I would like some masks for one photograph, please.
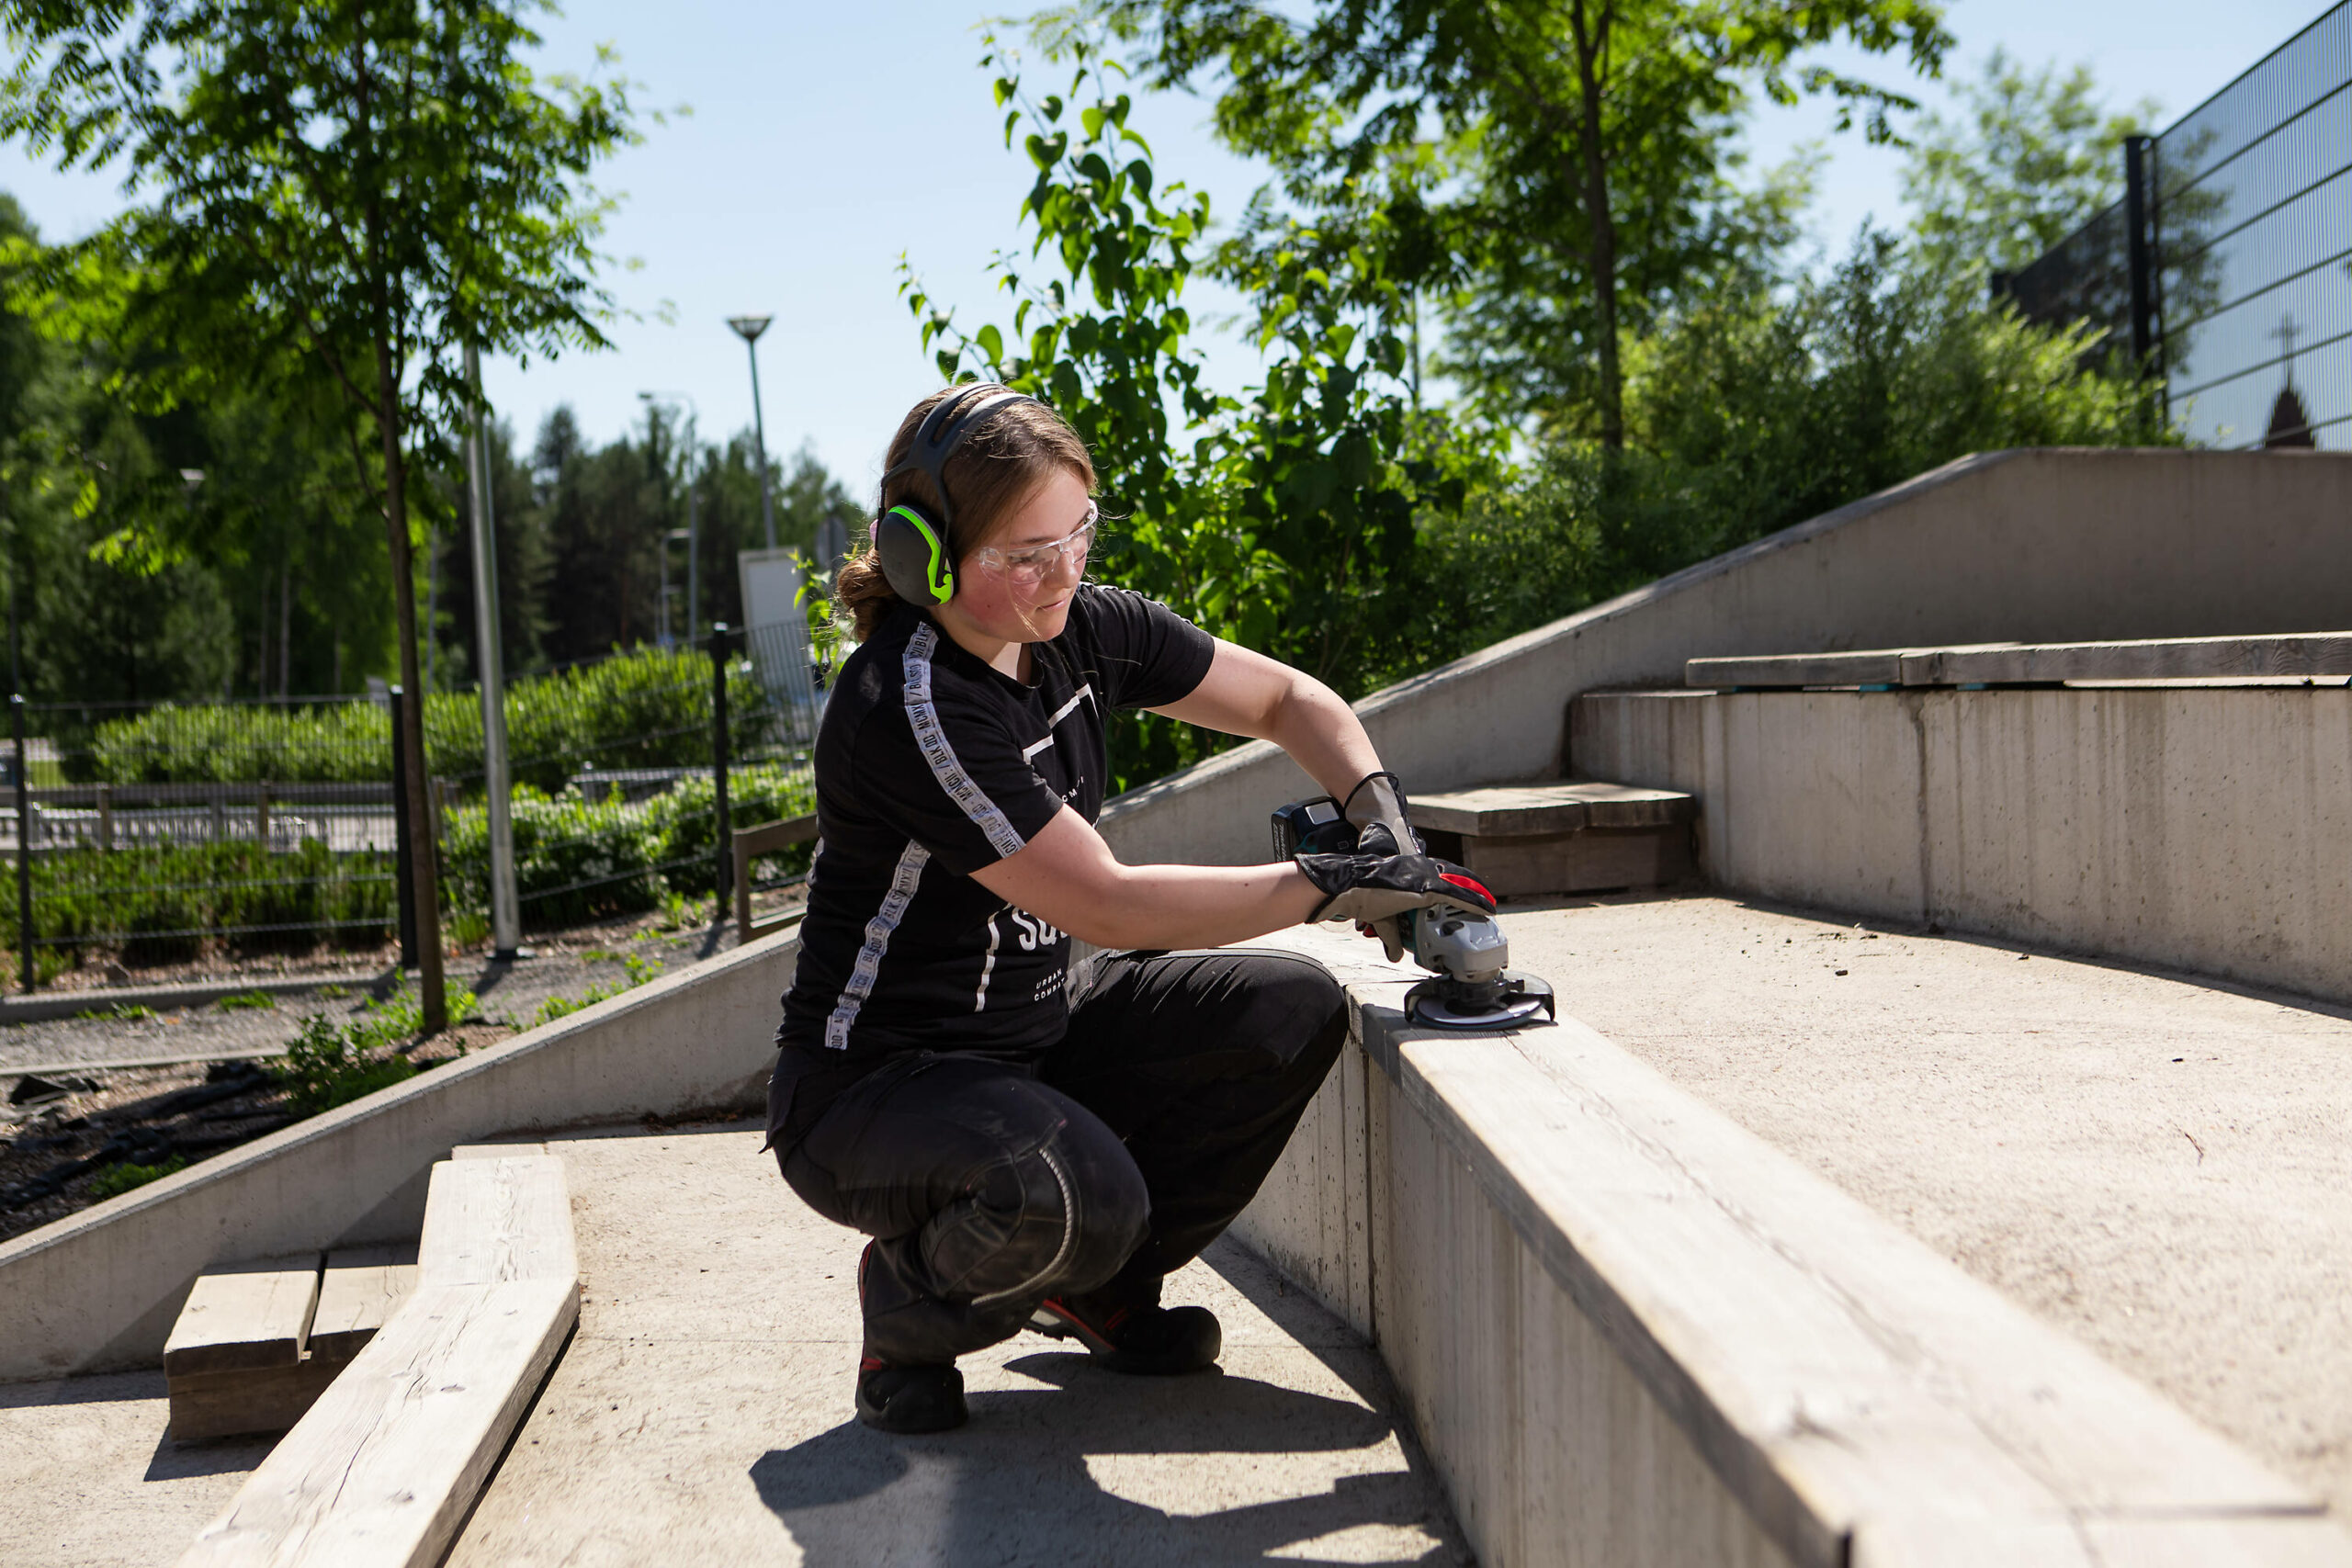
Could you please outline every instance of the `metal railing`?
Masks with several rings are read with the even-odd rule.
[[[2126,197],[2021,270],[1995,277],[1995,289],[2032,320],[2057,325],[2086,320],[2103,330],[2098,351],[2130,352],[2162,386],[2168,411],[2198,441],[2221,447],[2352,447],[2352,0],[2344,0],[2157,137],[2135,138],[2125,154]]]

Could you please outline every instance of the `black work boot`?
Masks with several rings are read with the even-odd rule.
[[[969,1419],[960,1371],[953,1365],[895,1366],[870,1355],[861,1360],[855,1393],[855,1408],[862,1423],[884,1431],[901,1434],[919,1434],[944,1431],[961,1427]]]
[[[1045,1299],[1028,1325],[1033,1330],[1050,1337],[1076,1338],[1087,1348],[1093,1361],[1110,1371],[1140,1375],[1182,1375],[1212,1368],[1221,1349],[1221,1328],[1212,1312],[1197,1305],[1166,1309],[1152,1302],[1116,1303],[1098,1294]]]
[[[953,1363],[893,1363],[873,1352],[869,1345],[862,1355],[854,1393],[855,1409],[862,1423],[884,1431],[911,1435],[948,1430],[964,1426],[969,1417],[960,1372]],[[863,1308],[875,1244],[870,1242],[860,1257],[856,1280]]]

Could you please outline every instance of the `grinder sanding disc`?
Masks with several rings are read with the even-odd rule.
[[[1515,972],[1505,972],[1503,987],[1493,1007],[1471,1008],[1446,998],[1447,983],[1440,978],[1419,983],[1407,993],[1405,1009],[1408,1021],[1422,1026],[1462,1032],[1498,1032],[1522,1026],[1541,1017],[1548,1021],[1556,1015],[1553,989],[1544,981]]]

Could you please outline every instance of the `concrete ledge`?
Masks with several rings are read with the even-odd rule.
[[[2352,1001],[2352,691],[2322,686],[1856,692],[1594,693],[1572,704],[1573,743],[1580,761],[1614,778],[1698,795],[1702,871],[1719,886],[1796,903],[2185,969],[2342,1002]]]
[[[2228,637],[2032,644],[2014,643],[1689,660],[1684,682],[1692,687],[1781,688],[1854,685],[1925,687],[2132,681],[2267,682],[2352,675],[2352,633],[2316,633],[2264,637]]]
[[[779,1008],[797,949],[797,931],[761,940],[199,1164],[0,1246],[0,1382],[153,1364],[195,1277],[211,1263],[413,1236],[422,1223],[429,1168],[455,1146],[506,1132],[763,1105]]]
[[[1553,1562],[1788,1564],[2352,1562],[2352,1541],[2316,1502],[2174,1407],[1578,1024],[1487,1039],[1407,1029],[1397,1005],[1410,972],[1362,959],[1345,941],[1309,931],[1288,940],[1347,978],[1358,1042],[1238,1232],[1379,1343],[1481,1561],[1503,1568]]]

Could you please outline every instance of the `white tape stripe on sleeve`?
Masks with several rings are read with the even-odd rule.
[[[903,699],[916,742],[942,788],[982,831],[999,856],[1011,856],[1024,847],[1024,840],[998,807],[966,773],[948,742],[931,698],[931,655],[938,641],[936,627],[926,623],[910,640],[903,658]]]
[[[876,913],[866,925],[865,941],[849,978],[826,1025],[825,1043],[830,1049],[847,1050],[849,1033],[865,999],[871,995],[891,938],[912,901],[930,852],[910,840],[899,859],[890,886]]]
[[[1022,755],[1024,761],[1032,761],[1040,752],[1055,744],[1055,738],[1049,734],[1042,739],[1023,749]]]

